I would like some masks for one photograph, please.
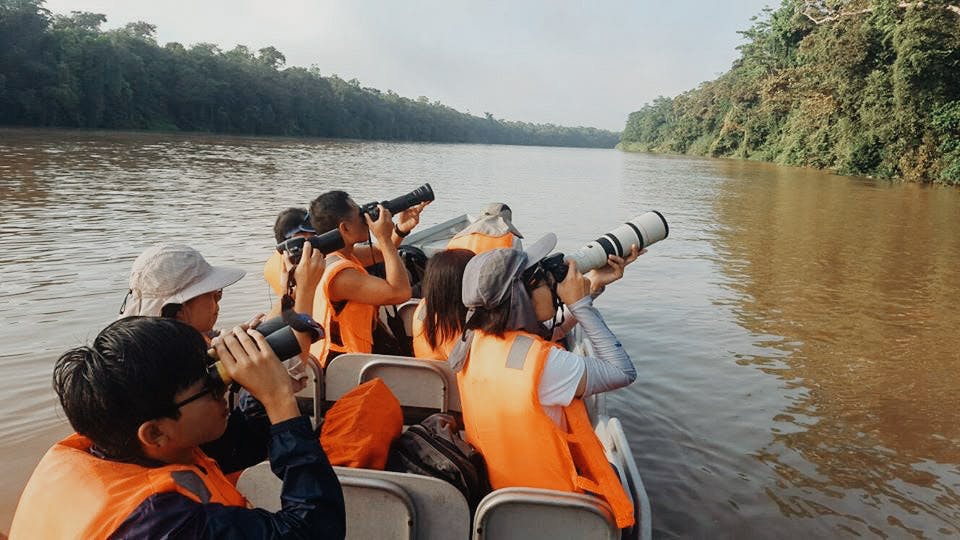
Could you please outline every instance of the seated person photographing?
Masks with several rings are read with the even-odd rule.
[[[91,346],[72,349],[58,359],[54,369],[54,390],[75,433],[53,446],[41,460],[23,492],[12,525],[11,538],[294,538],[343,538],[345,534],[344,501],[340,485],[306,417],[299,416],[290,377],[260,333],[238,327],[213,343],[224,371],[262,403],[270,420],[270,463],[283,482],[279,512],[248,508],[247,501],[225,477],[217,462],[198,447],[221,436],[226,428],[228,411],[222,381],[208,374],[207,343],[194,328],[170,318],[130,317],[113,322],[96,337]]]
[[[422,287],[423,297],[419,302],[413,315],[412,328],[412,341],[414,356],[423,359],[446,360],[462,334],[467,309],[461,301],[462,278],[466,265],[474,255],[473,251],[462,249],[447,249],[434,255],[427,264]],[[591,297],[596,299],[606,286],[622,277],[625,267],[634,261],[642,253],[634,243],[626,258],[609,255],[605,266],[590,271],[584,275],[590,282]],[[553,319],[540,322],[553,328],[552,342],[564,337],[577,323],[576,316],[564,307],[562,313],[562,323],[554,328]]]
[[[304,209],[291,207],[281,212],[277,217],[274,228],[275,243],[280,244],[287,240],[298,237],[306,237],[313,236],[315,232],[310,224],[308,212]],[[273,250],[264,267],[264,278],[275,295],[279,298],[286,292],[281,280],[284,272],[283,257],[278,250]]]
[[[492,488],[527,487],[576,492],[589,491],[609,502],[619,528],[634,524],[632,503],[606,457],[590,421],[583,400],[586,396],[627,386],[636,379],[636,368],[594,306],[590,294],[591,282],[580,273],[572,261],[568,263],[565,279],[559,283],[539,264],[553,250],[557,238],[550,233],[527,250],[497,249],[474,256],[465,266],[461,298],[468,309],[463,336],[450,353],[448,362],[457,374],[467,441],[476,447],[485,458]],[[560,303],[567,305],[593,344],[597,355],[585,357],[565,350],[551,340],[555,331],[539,321],[553,321]]]
[[[327,330],[327,339],[312,345],[311,350],[324,367],[333,357],[346,352],[370,353],[374,351],[373,332],[379,306],[405,302],[412,295],[408,274],[396,247],[419,222],[419,216],[426,203],[420,203],[398,214],[398,224],[393,223],[390,211],[378,204],[379,217],[375,221],[355,203],[345,191],[331,191],[318,196],[310,205],[311,222],[318,236],[338,228],[345,246],[327,256],[326,269],[314,296],[312,316]],[[383,261],[386,276],[382,278],[368,274],[366,267]],[[362,242],[370,242],[371,236],[376,239],[376,245],[356,246]]]

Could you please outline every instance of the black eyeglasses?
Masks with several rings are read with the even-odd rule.
[[[226,390],[226,386],[218,380],[214,380],[212,377],[208,377],[202,390],[174,404],[176,408],[180,408],[207,395],[208,394],[215,398],[221,397]]]

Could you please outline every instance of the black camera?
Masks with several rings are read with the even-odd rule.
[[[264,335],[267,343],[279,359],[284,360],[299,355],[302,351],[300,344],[292,328],[279,316],[263,322],[254,329]],[[223,369],[219,361],[208,367],[208,376],[223,385],[230,385],[232,381],[229,376]],[[320,331],[314,335],[314,342],[324,337],[324,333]],[[216,356],[211,348],[210,356]]]
[[[560,282],[565,279],[569,269],[563,253],[556,253],[542,259],[538,264],[543,270],[552,274],[556,282]]]
[[[342,236],[339,230],[335,229],[322,234],[306,237],[297,237],[291,238],[277,245],[276,248],[279,253],[288,252],[293,263],[298,264],[301,258],[304,244],[308,240],[315,250],[318,250],[325,255],[341,249],[345,246]]]
[[[314,249],[318,250],[325,255],[341,249],[345,246],[342,236],[337,228],[322,234],[308,237],[294,237],[277,244],[276,248],[279,253],[288,252],[293,263],[298,264],[302,255],[304,242],[309,241]],[[360,213],[369,215],[375,222],[379,217],[379,211],[378,204],[381,204],[393,214],[404,211],[419,203],[436,200],[431,185],[427,183],[404,195],[388,201],[367,203],[360,207]]]
[[[379,217],[379,211],[378,204],[380,204],[394,215],[420,203],[435,200],[435,195],[429,183],[427,183],[410,192],[394,199],[387,201],[367,203],[360,207],[360,213],[369,215],[372,220],[376,221]]]

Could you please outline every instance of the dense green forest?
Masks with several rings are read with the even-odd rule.
[[[747,39],[731,69],[719,78],[673,98],[660,97],[629,116],[620,145],[621,149],[754,159],[834,170],[840,173],[960,185],[960,5],[942,1],[907,2],[892,0],[784,0],[778,9],[766,9],[742,35]]]
[[[559,146],[615,147],[619,134],[589,127],[572,127],[499,120],[489,113],[482,117],[464,113],[427,98],[409,99],[393,92],[364,87],[356,80],[345,81],[335,75],[322,76],[317,68],[285,67],[285,56],[273,46],[253,51],[240,44],[228,52],[211,43],[158,45],[155,26],[137,21],[119,29],[104,31],[105,15],[83,12],[57,16],[45,8],[43,0],[0,0],[0,124],[9,125],[144,130],[183,130],[251,134]]]

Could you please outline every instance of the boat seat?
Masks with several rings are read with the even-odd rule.
[[[460,412],[460,402],[455,375],[445,362],[376,354],[348,353],[336,357],[327,365],[324,376],[325,399],[329,402],[333,402],[358,385],[378,377],[385,382],[397,398],[404,409],[419,409],[428,414],[434,412]],[[405,423],[415,423],[408,421],[405,414]]]
[[[619,540],[621,536],[608,505],[600,499],[591,495],[530,488],[504,488],[491,493],[480,502],[476,512],[473,531],[473,540],[554,540],[563,538]]]
[[[422,540],[431,539],[463,539],[468,538],[470,517],[468,506],[462,494],[451,484],[432,477],[375,470],[334,467],[344,492],[348,538],[359,539],[409,538]],[[272,472],[267,461],[245,470],[236,486],[255,507],[275,511],[280,508],[280,494],[282,483]]]
[[[415,299],[402,304],[398,309],[398,313],[404,325],[404,328],[407,336],[413,337],[413,327],[414,313],[419,304],[420,299]]]

